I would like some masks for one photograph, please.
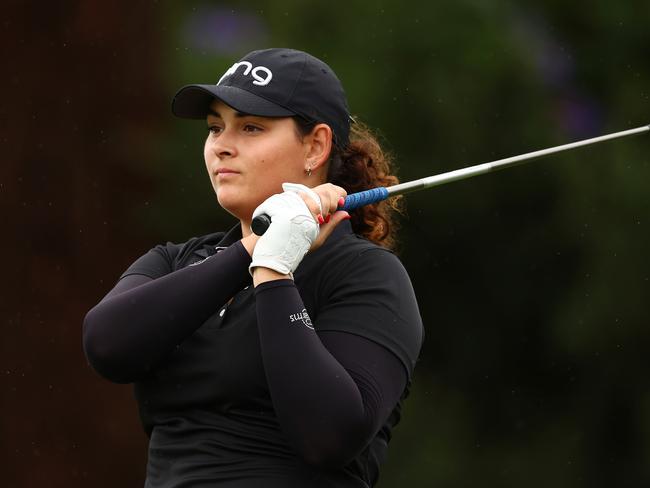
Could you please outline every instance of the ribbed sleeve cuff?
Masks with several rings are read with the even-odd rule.
[[[281,279],[277,280],[269,281],[256,286],[254,292],[256,297],[259,293],[263,293],[265,290],[269,290],[281,287],[285,287],[296,288],[294,281],[290,279]]]

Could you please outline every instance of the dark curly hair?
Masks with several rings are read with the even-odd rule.
[[[334,144],[330,155],[327,181],[345,189],[349,194],[381,186],[385,187],[398,184],[400,180],[393,174],[394,170],[391,155],[384,151],[371,129],[356,120],[351,126],[349,143],[344,149]],[[350,212],[352,228],[356,233],[377,244],[392,250],[396,247],[398,226],[397,215],[402,213],[401,197],[397,196],[378,203],[364,206]],[[310,133],[318,122],[308,121],[300,117],[293,117],[299,136],[304,137]]]

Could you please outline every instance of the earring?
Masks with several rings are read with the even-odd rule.
[[[312,173],[312,171],[311,166],[309,166],[306,171],[307,176],[310,177]]]

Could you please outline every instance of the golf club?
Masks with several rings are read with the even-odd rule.
[[[507,168],[548,155],[610,140],[650,131],[650,125],[604,135],[567,144],[531,152],[520,155],[463,168],[388,187],[379,187],[348,195],[345,199],[345,203],[337,209],[349,211],[368,204],[376,203],[391,197],[429,188],[486,173]],[[257,235],[264,235],[272,220],[264,214],[253,219],[251,226],[252,231]]]

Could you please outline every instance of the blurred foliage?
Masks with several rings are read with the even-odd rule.
[[[650,482],[650,394],[647,378],[648,323],[650,223],[648,136],[639,136],[552,157],[494,175],[481,177],[408,196],[408,217],[404,220],[401,256],[412,277],[427,330],[426,342],[401,425],[396,430],[379,486],[504,486],[553,487],[647,486]],[[396,157],[403,181],[648,123],[649,104],[650,48],[648,2],[592,2],[588,5],[550,0],[528,4],[469,0],[407,3],[396,1],[330,3],[278,0],[250,2],[170,2],[162,5],[164,87],[170,96],[185,83],[215,82],[234,61],[251,49],[275,46],[301,48],[329,62],[347,89],[351,112],[377,130]],[[233,220],[218,208],[203,165],[204,123],[169,119],[151,151],[149,170],[158,183],[155,200],[132,218],[148,224],[152,233],[176,241],[229,226]]]

